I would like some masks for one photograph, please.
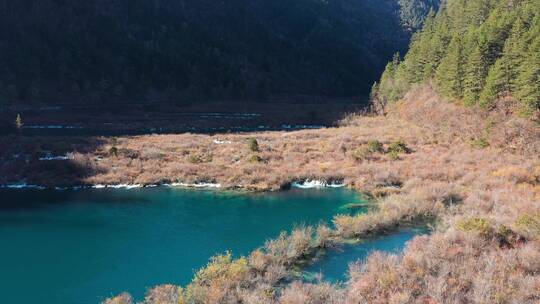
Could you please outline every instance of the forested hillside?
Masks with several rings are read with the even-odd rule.
[[[34,104],[50,102],[99,103],[141,100],[182,102],[188,100],[265,100],[300,96],[341,97],[356,97],[369,94],[369,87],[378,76],[394,52],[406,49],[411,34],[400,25],[398,0],[294,0],[229,0],[225,1],[203,0],[106,0],[43,0],[39,1],[23,0],[14,1],[0,0],[0,101],[4,104]]]
[[[437,11],[439,6],[440,2],[439,0],[397,0],[400,7],[400,15],[401,21],[403,26],[411,30],[415,31],[420,28],[421,28],[430,10]]]
[[[412,86],[433,81],[440,93],[450,99],[462,101],[467,105],[480,105],[487,108],[493,107],[497,101],[504,98],[516,101],[522,113],[529,116],[537,111],[540,105],[540,1],[534,0],[447,0],[437,14],[431,13],[427,18],[422,30],[414,35],[409,51],[402,61],[398,55],[388,64],[379,84],[375,84],[372,93],[372,97],[377,105],[382,106],[394,102],[403,96]]]

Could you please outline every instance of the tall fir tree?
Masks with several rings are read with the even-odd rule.
[[[372,87],[372,96],[384,97],[378,101],[385,104],[393,102],[400,98],[401,90],[397,83],[398,82],[398,77],[396,77],[397,72],[401,62],[401,58],[399,53],[395,53],[392,62],[388,63],[381,77],[380,84]],[[377,89],[379,92],[379,94],[374,94],[373,89]]]
[[[487,77],[485,86],[480,96],[480,104],[485,107],[489,107],[499,96],[507,94],[513,94],[516,89],[516,83],[518,75],[518,70],[522,63],[525,56],[525,46],[524,41],[526,30],[522,17],[517,17],[513,25],[509,38],[506,40],[502,57],[500,57],[490,69]]]
[[[479,104],[485,108],[489,108],[498,97],[504,92],[504,88],[506,85],[506,74],[501,60],[498,60],[495,65],[490,68],[485,84],[479,96]]]
[[[425,78],[424,72],[426,64],[430,62],[428,54],[429,54],[431,49],[429,43],[433,34],[437,31],[435,28],[435,13],[432,8],[428,14],[421,32],[418,32],[413,35],[411,42],[410,49],[405,58],[405,62],[406,62],[403,75],[408,83],[421,83]]]
[[[472,105],[476,103],[484,86],[484,82],[489,68],[488,62],[486,57],[487,47],[485,41],[479,41],[475,40],[472,52],[469,56],[464,69],[463,93],[465,105]]]
[[[427,81],[433,78],[435,75],[436,70],[445,54],[447,46],[450,40],[449,34],[446,30],[447,24],[443,23],[439,20],[435,21],[431,21],[434,23],[434,30],[430,35],[428,44],[427,48],[426,61],[423,68],[423,81]]]
[[[452,39],[448,48],[448,53],[442,60],[436,72],[436,79],[438,87],[443,95],[453,98],[462,98],[463,94],[463,78],[464,74],[463,69],[463,65],[462,40],[459,34],[455,34]]]
[[[515,91],[515,83],[518,73],[518,68],[521,64],[526,54],[526,47],[524,39],[527,31],[526,26],[522,18],[518,17],[514,23],[511,33],[505,44],[503,55],[501,62],[505,77],[504,81],[505,81],[503,89],[505,91],[511,92]]]
[[[15,126],[19,132],[20,130],[21,132],[23,125],[24,127],[24,123],[23,122],[20,114],[17,114],[15,121]]]
[[[523,111],[526,115],[530,115],[534,112],[540,110],[540,36],[536,36],[531,45],[528,51],[528,56],[524,59],[520,69],[518,78],[517,79],[515,97],[521,102]]]

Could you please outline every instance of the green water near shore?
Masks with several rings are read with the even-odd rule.
[[[146,288],[163,283],[187,284],[196,270],[205,265],[212,255],[231,250],[235,256],[244,255],[264,244],[265,240],[276,237],[281,230],[290,230],[297,224],[316,224],[321,221],[329,222],[335,214],[349,212],[339,207],[352,202],[361,202],[360,196],[355,192],[342,189],[305,190],[295,189],[284,192],[257,194],[193,191],[162,187],[125,190],[113,189],[89,189],[68,191],[0,190],[0,285],[3,303],[71,303],[97,303],[107,297],[126,290],[140,300]]]

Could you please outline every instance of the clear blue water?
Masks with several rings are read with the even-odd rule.
[[[382,251],[392,253],[399,253],[405,247],[407,242],[416,236],[427,233],[427,228],[408,228],[394,233],[363,241],[359,244],[347,245],[338,249],[329,251],[317,261],[306,268],[304,272],[305,276],[308,280],[316,278],[318,275],[322,275],[323,280],[329,281],[334,283],[346,281],[350,264],[360,260],[364,260],[370,254],[375,251]]]
[[[264,244],[265,240],[275,237],[283,230],[290,230],[296,224],[315,224],[321,221],[329,221],[336,214],[345,212],[341,205],[361,200],[355,192],[339,189],[309,190],[293,190],[279,193],[249,194],[193,191],[160,187],[130,190],[96,189],[73,191],[60,191],[0,190],[0,293],[3,303],[31,304],[68,303],[97,303],[107,297],[126,290],[140,300],[146,288],[163,283],[186,284],[192,278],[194,271],[205,265],[212,255],[230,250],[236,255],[244,255]]]

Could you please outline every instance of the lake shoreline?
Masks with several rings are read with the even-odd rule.
[[[181,182],[154,184],[104,184],[86,185],[64,186],[50,186],[35,184],[27,184],[23,182],[18,183],[6,184],[0,184],[0,189],[37,190],[50,190],[63,191],[70,190],[93,189],[122,189],[126,190],[144,188],[166,187],[175,188],[209,190],[222,190],[226,191],[233,190],[243,190],[251,192],[262,192],[273,191],[271,190],[262,190],[256,191],[253,189],[244,188],[242,185],[238,185],[225,187],[218,183],[208,183],[204,182],[200,183],[185,183]],[[307,189],[340,188],[346,187],[348,185],[334,181],[318,180],[305,180],[303,181],[294,181],[281,186],[280,191],[294,188]]]

